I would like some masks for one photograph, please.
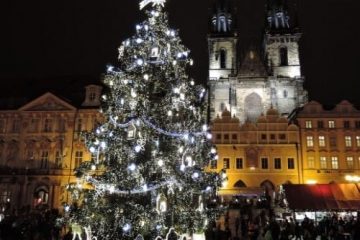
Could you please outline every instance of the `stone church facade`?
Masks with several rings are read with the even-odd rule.
[[[307,92],[303,87],[304,78],[301,72],[301,65],[299,55],[299,42],[301,35],[299,29],[290,25],[289,17],[285,3],[279,0],[269,0],[267,7],[267,23],[263,38],[263,49],[259,51],[252,49],[245,49],[246,54],[241,58],[238,33],[233,29],[233,20],[228,1],[218,1],[211,21],[211,32],[208,37],[209,57],[209,86],[210,118],[214,119],[227,109],[242,122],[249,121],[253,122],[268,109],[272,107],[278,109],[281,115],[286,117],[296,108],[300,107],[307,102]]]

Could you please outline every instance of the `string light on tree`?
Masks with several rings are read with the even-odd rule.
[[[108,91],[102,95],[102,103],[100,111],[104,116],[103,120],[93,132],[83,134],[86,145],[96,160],[84,161],[76,170],[80,188],[76,183],[67,189],[78,194],[72,200],[74,205],[67,208],[66,220],[69,224],[74,223],[86,226],[93,239],[102,240],[116,240],[170,239],[175,236],[202,236],[209,218],[214,218],[217,210],[209,208],[203,199],[213,199],[216,195],[216,191],[226,179],[216,173],[206,173],[202,171],[211,161],[217,158],[216,152],[209,141],[211,135],[202,111],[205,107],[205,90],[190,79],[186,72],[187,67],[192,64],[189,51],[181,42],[178,32],[169,27],[167,15],[164,11],[165,0],[145,0],[140,2],[141,10],[146,8],[147,20],[135,25],[134,36],[124,40],[119,48],[119,65],[109,66],[103,82],[108,87]]]

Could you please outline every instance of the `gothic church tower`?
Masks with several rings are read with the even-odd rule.
[[[284,116],[290,114],[294,109],[303,105],[307,100],[307,93],[303,88],[304,77],[301,75],[298,45],[301,34],[297,28],[290,26],[289,16],[287,12],[287,7],[284,0],[268,0],[266,17],[267,22],[264,34],[264,55],[254,48],[244,49],[246,53],[242,59],[238,59],[238,35],[232,28],[232,18],[229,6],[229,1],[223,0],[217,0],[211,24],[212,28],[208,38],[209,50],[209,73],[210,103],[210,115],[212,120],[224,110],[227,109],[242,121],[254,121],[269,108],[274,107]]]

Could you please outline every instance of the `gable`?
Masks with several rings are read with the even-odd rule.
[[[72,111],[76,110],[76,108],[70,104],[61,99],[55,95],[51,93],[48,92],[26,104],[20,108],[19,107],[19,111]]]

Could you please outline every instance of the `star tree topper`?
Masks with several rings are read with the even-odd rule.
[[[163,7],[164,7],[164,2],[165,4],[166,0],[145,0],[141,1],[139,5],[140,5],[140,10],[141,10],[145,7],[150,3],[154,3],[152,4],[153,6],[160,5]]]

